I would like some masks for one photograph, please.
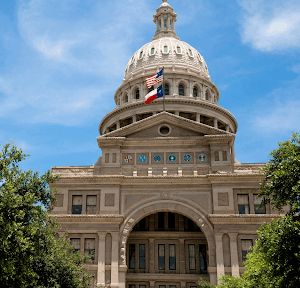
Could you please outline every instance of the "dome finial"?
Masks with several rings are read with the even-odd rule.
[[[162,0],[163,3],[167,3],[167,0]]]

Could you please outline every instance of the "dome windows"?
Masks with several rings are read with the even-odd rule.
[[[180,84],[178,87],[178,92],[180,96],[184,96],[185,94],[185,90],[184,85]]]
[[[209,101],[210,95],[210,94],[209,90],[206,90],[205,95],[205,100]]]
[[[198,95],[198,91],[197,87],[194,87],[193,90],[193,97],[197,97]]]
[[[177,54],[181,55],[182,53],[182,49],[178,44],[175,50],[176,54]]]
[[[168,54],[169,53],[169,49],[167,44],[164,44],[164,45],[162,49],[162,53],[164,54]]]
[[[140,92],[138,88],[135,92],[135,97],[137,100],[140,99]]]
[[[167,20],[168,19],[164,18],[164,29],[167,29]]]
[[[188,49],[188,53],[190,57],[193,57],[193,53],[191,49]]]
[[[169,86],[170,85],[166,84],[164,86],[164,93],[165,95],[169,95]]]
[[[150,53],[150,55],[154,55],[155,53],[155,49],[156,48],[152,47]]]
[[[143,56],[143,51],[144,50],[140,51],[139,59],[141,59]]]
[[[127,94],[125,94],[124,99],[124,103],[127,103],[129,99]]]

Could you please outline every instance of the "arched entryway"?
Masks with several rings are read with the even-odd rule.
[[[126,283],[126,288],[180,288],[184,287],[188,288],[197,287],[196,283],[200,276],[209,281],[211,277],[209,267],[215,267],[215,248],[211,226],[204,215],[199,211],[182,203],[178,203],[169,200],[148,204],[129,214],[121,228],[121,254],[122,264],[127,266]]]

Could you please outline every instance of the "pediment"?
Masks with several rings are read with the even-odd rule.
[[[208,135],[232,135],[231,133],[212,127],[208,125],[191,120],[166,112],[162,112],[152,116],[119,129],[113,131],[105,134],[100,137],[114,137],[137,138],[153,138],[166,136],[169,137],[196,137]],[[162,134],[162,132],[167,132],[160,128],[163,127],[169,127],[171,133]]]

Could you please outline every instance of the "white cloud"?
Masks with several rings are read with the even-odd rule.
[[[253,128],[256,132],[266,134],[264,135],[269,135],[273,133],[278,134],[284,134],[294,132],[299,132],[300,114],[300,101],[299,97],[300,85],[300,75],[294,80],[287,83],[286,82],[286,86],[275,90],[273,92],[266,96],[264,100],[256,103],[256,110],[252,122]]]
[[[300,49],[300,2],[297,0],[285,0],[287,1],[275,0],[271,1],[267,0],[254,0],[250,1],[246,0],[238,0],[239,5],[242,7],[243,11],[241,21],[241,34],[243,43],[249,44],[256,49],[263,51],[282,51],[290,49]]]

